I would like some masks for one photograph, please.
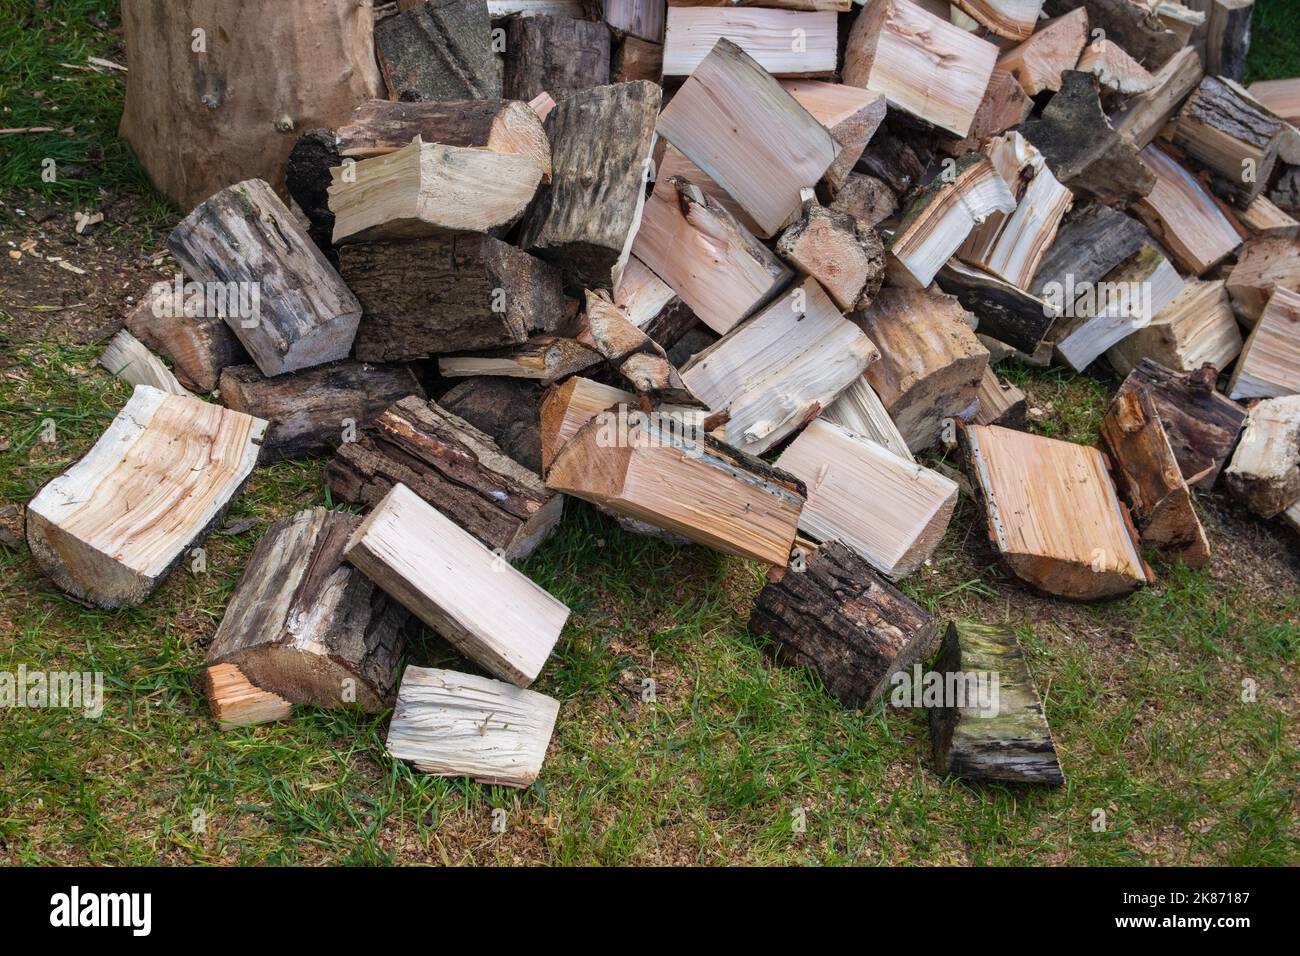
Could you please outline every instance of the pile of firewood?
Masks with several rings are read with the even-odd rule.
[[[207,653],[213,714],[226,726],[284,718],[293,704],[394,709],[388,749],[421,770],[523,787],[538,775],[559,704],[528,689],[551,655],[570,610],[514,568],[558,527],[564,495],[587,500],[632,532],[705,545],[770,567],[749,624],[787,661],[810,667],[845,706],[869,706],[926,660],[942,675],[998,671],[1003,693],[994,714],[937,699],[930,714],[939,769],[978,779],[1062,782],[1039,695],[1011,630],[938,622],[894,586],[935,554],[963,484],[986,512],[989,541],[1011,575],[1038,592],[1070,600],[1116,599],[1156,580],[1143,553],[1202,567],[1211,557],[1190,489],[1223,483],[1257,515],[1300,520],[1300,186],[1300,80],[1240,85],[1251,12],[1250,0],[923,0],[739,0],[608,0],[595,11],[577,0],[403,0],[376,8],[371,41],[388,98],[362,101],[340,126],[295,131],[285,182],[243,179],[198,204],[167,243],[190,282],[207,284],[196,309],[183,283],[156,288],[105,351],[102,364],[138,387],[92,452],[40,491],[28,509],[27,538],[34,557],[68,594],[106,608],[139,603],[209,534],[259,461],[323,456],[331,498],[365,514],[309,509],[276,523],[257,545]],[[991,367],[1007,356],[1084,371],[1102,360],[1123,376],[1096,449],[1028,433],[1026,398]],[[492,677],[399,665],[413,617]],[[257,290],[256,316],[210,306],[212,287]],[[966,473],[927,464],[942,446],[956,447]],[[147,49],[149,23],[133,22],[128,48]],[[141,144],[141,86],[126,133]]]

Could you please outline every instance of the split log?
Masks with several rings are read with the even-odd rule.
[[[1113,369],[1125,376],[1145,357],[1177,371],[1194,372],[1207,362],[1218,368],[1226,368],[1242,350],[1242,338],[1222,280],[1202,281],[1192,279],[1174,299],[1158,312],[1147,326],[1134,332],[1106,352]]]
[[[945,418],[972,414],[989,353],[977,340],[958,301],[952,296],[885,287],[870,308],[850,315],[879,349],[881,359],[867,367],[865,375],[913,452],[921,451],[938,443]]]
[[[1101,439],[1113,462],[1119,491],[1129,505],[1143,545],[1158,549],[1171,560],[1180,560],[1193,568],[1203,567],[1210,558],[1209,544],[1152,397],[1143,388],[1122,392],[1113,400],[1101,424]]]
[[[580,428],[599,414],[620,404],[633,406],[635,397],[632,393],[575,375],[563,383],[547,390],[540,407],[541,457],[545,471],[568,441],[575,436]],[[662,422],[687,436],[702,433],[706,413],[700,409],[681,405],[661,404],[655,410]]]
[[[1279,118],[1294,125],[1300,125],[1300,78],[1256,81],[1249,86],[1248,93]]]
[[[540,119],[528,104],[506,99],[463,99],[427,102],[401,102],[369,100],[359,104],[353,112],[349,123],[336,130],[333,137],[339,157],[360,160],[397,151],[407,146],[418,135],[424,142],[456,147],[485,149],[494,152],[519,154],[535,157],[544,170],[544,178],[550,179],[550,147]]]
[[[1228,387],[1228,394],[1231,399],[1269,398],[1300,393],[1300,294],[1279,288],[1273,294],[1255,326],[1244,344]]]
[[[275,523],[256,544],[205,657],[209,665],[234,665],[258,688],[278,695],[291,703],[333,708],[355,705],[374,714],[392,705],[405,640],[406,612],[354,569],[342,563],[344,546],[361,521],[360,517],[313,507]]]
[[[692,358],[680,371],[688,389],[716,415],[723,416],[722,433],[729,444],[749,454],[762,454],[789,436],[833,402],[879,354],[872,341],[842,315],[815,280],[807,279],[753,318],[733,329],[715,344]]]
[[[1087,45],[1075,67],[1080,71],[1094,75],[1102,89],[1125,97],[1148,92],[1155,87],[1155,77],[1131,57],[1115,42],[1102,37]]]
[[[430,0],[424,3],[413,4],[399,14],[376,23],[374,27],[375,50],[391,100],[497,99],[502,94],[500,70],[493,52],[490,17],[486,6],[481,0]]]
[[[864,226],[875,226],[893,217],[898,209],[897,196],[883,181],[874,176],[853,172],[848,175],[844,184],[831,203],[830,208],[834,211],[850,214]]]
[[[1027,400],[1024,392],[1014,385],[1001,379],[991,367],[986,367],[977,394],[979,407],[973,420],[980,425],[995,425],[1024,431],[1027,426]]]
[[[1267,196],[1261,194],[1254,200],[1236,217],[1251,237],[1294,239],[1300,236],[1300,223],[1281,209]]]
[[[525,222],[519,244],[534,254],[557,263],[576,287],[616,289],[641,218],[662,90],[656,85],[645,81],[597,87],[566,96],[546,117],[546,131],[552,145],[552,180]]]
[[[538,476],[507,456],[490,436],[434,403],[410,396],[390,405],[359,440],[342,445],[324,472],[325,482],[338,500],[373,508],[400,482],[490,549],[503,555],[507,561],[521,561],[553,533],[561,517],[562,499],[545,488]]]
[[[400,364],[375,366],[354,361],[345,361],[268,379],[253,365],[234,366],[223,371],[220,381],[221,400],[225,406],[271,423],[262,444],[261,461],[327,456],[374,420],[390,403],[411,395],[423,397],[424,392],[410,368]]]
[[[529,101],[529,106],[543,122],[556,105],[555,100],[551,97],[549,93],[543,92]]]
[[[828,130],[841,149],[835,160],[822,177],[828,195],[833,198],[842,188],[864,150],[886,115],[886,100],[881,94],[851,86],[810,80],[783,80],[780,85]]]
[[[446,411],[462,418],[481,431],[491,436],[505,454],[534,473],[542,473],[541,447],[538,428],[538,410],[542,395],[540,388],[532,381],[499,377],[465,378],[438,399],[438,404]]]
[[[815,186],[841,152],[830,132],[756,61],[730,40],[719,40],[660,115],[657,131],[727,191],[754,220],[762,237],[774,235],[798,213],[801,189]],[[669,10],[670,35],[673,14],[710,8],[676,8]],[[761,124],[747,118],[761,116]]]
[[[847,42],[843,70],[843,83],[865,88],[884,95],[890,105],[960,137],[967,136],[990,80],[998,54],[997,47],[905,0],[874,0],[856,19]]]
[[[1077,10],[1049,21],[1016,47],[1002,54],[997,61],[998,67],[1010,73],[1018,82],[1027,96],[1033,97],[1043,92],[1061,90],[1063,72],[1074,69],[1087,41],[1089,24],[1087,11],[1081,6]]]
[[[547,486],[684,537],[688,540],[745,558],[779,566],[788,562],[806,492],[799,480],[701,432],[684,433],[673,420],[620,405],[584,424],[559,452],[546,473]]]
[[[169,394],[187,396],[193,394],[183,387],[168,367],[142,343],[126,329],[121,329],[109,340],[97,361],[107,371],[132,385],[147,385]]]
[[[1276,160],[1282,125],[1278,119],[1237,93],[1231,86],[1214,76],[1206,76],[1187,99],[1173,124],[1171,142],[1186,153],[1187,157],[1212,173],[1216,192],[1243,210],[1258,196],[1269,182]]]
[[[745,230],[756,235],[763,230],[738,202],[708,174],[665,140],[661,139],[658,144],[663,150],[657,164],[656,182],[663,182],[673,178],[683,179],[697,187],[707,196],[723,207]]]
[[[954,6],[999,36],[1022,41],[1029,37],[1037,27],[1043,0],[954,0]]]
[[[1023,290],[952,258],[936,276],[939,288],[956,297],[964,309],[976,316],[980,332],[1031,356],[1043,344],[1059,314],[1060,310],[1037,295]],[[1053,249],[1061,244],[1059,235]],[[1049,359],[1051,347],[1048,343]]]
[[[826,542],[838,540],[886,576],[896,581],[916,571],[935,551],[946,531],[959,495],[956,483],[941,475],[822,418],[811,422],[777,459],[777,466],[803,481],[807,487],[807,502],[799,518],[799,530],[813,539]]]
[[[1272,518],[1300,500],[1300,396],[1291,395],[1262,401],[1252,407],[1246,418],[1240,441],[1230,463],[1224,472],[1225,481],[1230,491],[1254,513],[1264,518]]]
[[[355,297],[273,191],[262,180],[251,180],[227,188],[196,207],[170,234],[166,245],[190,277],[202,283],[222,283],[228,300],[238,298],[241,308],[218,310],[263,373],[272,376],[348,357],[362,308]]]
[[[1243,408],[1216,390],[1217,370],[1211,365],[1190,373],[1179,373],[1148,359],[1142,359],[1121,385],[1117,394],[1121,395],[1131,390],[1144,389],[1152,398],[1184,478],[1189,486],[1212,488],[1221,468],[1235,446],[1246,415]]]
[[[1076,208],[1064,221],[1052,246],[1048,249],[1030,285],[1032,293],[1051,301],[1058,311],[1070,311],[1086,289],[1099,283],[1105,275],[1136,254],[1149,239],[1147,232],[1137,221],[1100,203],[1091,203]],[[1029,352],[1012,340],[1003,338],[1009,343]]]
[[[437,776],[464,776],[486,785],[526,788],[539,777],[560,705],[553,698],[488,678],[439,669],[410,666],[405,670],[385,746],[394,758],[410,762],[417,770]]]
[[[152,593],[190,548],[198,546],[217,523],[253,471],[266,422],[191,397],[170,396],[148,386],[137,386],[129,401],[85,457],[44,486],[26,507],[26,540],[35,561],[63,591],[98,607],[113,608],[139,604]]]
[[[500,679],[523,688],[534,681],[550,654],[569,615],[569,609],[399,482],[388,493],[353,533],[344,551],[346,559],[469,658]]]
[[[936,644],[936,624],[931,616],[882,578],[840,542],[831,541],[811,551],[800,568],[769,572],[767,583],[757,596],[747,630],[775,641],[777,658],[788,665],[808,667],[815,671],[829,692],[847,707],[872,707],[880,698],[895,674],[930,656]]]
[[[555,16],[514,17],[508,23],[506,34],[505,96],[511,99],[527,101],[543,92],[559,98],[566,92],[608,85],[610,81],[610,33],[603,23]]]
[[[1204,26],[1196,31],[1195,40],[1203,49],[1207,73],[1239,81],[1243,79],[1251,38],[1251,23],[1255,0],[1187,0],[1187,6],[1205,12]]]
[[[256,687],[233,664],[220,664],[204,669],[204,686],[211,715],[223,731],[245,726],[253,726],[286,719],[292,715],[292,705],[281,697]]]
[[[695,404],[695,400],[687,390],[677,371],[668,361],[665,351],[642,330],[631,322],[624,311],[615,305],[606,292],[588,290],[585,299],[586,308],[575,323],[574,338],[579,343],[595,350],[642,394],[655,403],[665,400]]]
[[[460,351],[524,343],[530,335],[557,330],[565,317],[566,305],[560,272],[549,264],[492,237],[469,233],[453,233],[414,240],[353,243],[338,247],[339,270],[364,308],[353,345],[357,359],[374,362],[406,361]]]
[[[615,52],[611,67],[611,82],[618,83],[642,80],[659,83],[662,78],[663,56],[662,44],[649,42],[630,35],[623,39]]]
[[[677,293],[645,265],[640,259],[633,255],[629,260],[614,300],[616,305],[624,311],[632,324],[641,329],[662,348],[669,349],[687,332],[698,324],[698,318],[692,309],[678,297]]]
[[[215,388],[220,371],[227,366],[247,362],[249,357],[231,329],[220,316],[199,314],[207,311],[197,293],[200,288],[196,286],[192,309],[186,309],[185,282],[157,283],[150,292],[125,318],[125,327],[147,347],[171,361],[176,376],[185,387],[196,392],[210,392]]]
[[[1009,572],[1038,591],[1068,600],[1089,601],[1123,597],[1153,579],[1137,548],[1137,535],[1127,513],[1119,501],[1103,454],[1096,449],[995,426],[972,425],[959,428],[959,445],[965,460],[965,468],[987,517],[989,539]]]
[[[1101,28],[1107,37],[1117,42],[1128,54],[1151,70],[1160,68],[1185,45],[1186,37],[1171,29],[1157,16],[1153,16],[1148,3],[1136,3],[1131,0],[1046,0],[1043,11],[1050,16],[1061,16],[1086,5],[1089,25],[1093,29]]]
[[[929,717],[936,771],[980,782],[1060,786],[1065,782],[1043,706],[1015,633],[1008,627],[950,621],[934,668],[946,686],[963,688],[965,700],[929,709]],[[996,711],[989,713],[978,700],[977,679],[996,680]]]
[[[1166,248],[1183,271],[1199,276],[1233,252],[1242,240],[1236,230],[1191,174],[1168,155],[1153,145],[1142,149],[1142,159],[1157,178],[1151,193],[1135,202],[1131,209],[1146,225],[1152,236]]]
[[[864,309],[879,290],[885,272],[884,247],[874,229],[857,221],[850,215],[827,210],[813,198],[804,202],[802,216],[782,233],[776,245],[777,253],[804,273],[816,279],[842,310]]]
[[[849,432],[870,440],[904,460],[915,461],[914,457],[905,440],[885,408],[879,396],[865,378],[860,376],[833,402],[822,413],[820,418],[839,426]]]
[[[1114,121],[1114,128],[1139,149],[1148,146],[1177,110],[1181,103],[1199,82],[1203,76],[1200,58],[1192,47],[1184,47],[1154,74],[1152,89],[1131,99]]]
[[[664,36],[666,4],[661,0],[603,0],[603,18],[612,30],[631,38],[658,44],[662,43]]]
[[[1235,311],[1240,320],[1249,327],[1253,327],[1275,291],[1279,288],[1300,293],[1300,241],[1271,238],[1249,239],[1240,247],[1236,263],[1227,275],[1226,286]]]
[[[600,363],[603,359],[600,353],[572,339],[553,336],[537,336],[516,347],[472,355],[466,354],[438,357],[438,373],[449,378],[476,376],[496,376],[531,379],[547,385]]]
[[[1024,122],[1029,116],[1033,107],[1033,102],[1010,71],[1001,65],[995,65],[983,98],[973,118],[966,138],[962,140],[947,140],[940,144],[951,156],[958,156],[972,150],[978,150],[982,142]]]
[[[768,74],[781,77],[833,76],[837,66],[838,39],[836,14],[832,11],[802,11],[744,7],[686,7],[670,6],[667,11],[664,45],[663,72],[665,79],[691,76],[715,48],[716,43],[724,37],[751,58]]]

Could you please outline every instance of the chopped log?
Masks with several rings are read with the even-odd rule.
[[[1124,96],[1130,96],[1147,92],[1155,87],[1155,77],[1133,59],[1115,42],[1102,37],[1095,40],[1085,48],[1076,67],[1079,71],[1092,74],[1097,80],[1102,89]]]
[[[1044,0],[955,0],[953,5],[999,36],[1017,40],[1024,40],[1032,34],[1038,25],[1038,19]]]
[[[664,36],[666,5],[662,0],[603,0],[603,18],[612,30],[621,35],[658,45],[662,43]]]
[[[663,72],[665,79],[691,76],[713,51],[718,41],[725,37],[769,74],[780,77],[812,77],[833,75],[837,66],[838,37],[836,12],[830,11],[802,11],[758,8],[704,7],[684,7],[670,6],[667,11],[664,45]]]
[[[675,419],[659,414],[647,415],[622,404],[585,423],[561,449],[546,473],[547,486],[677,534],[694,542],[749,559],[784,567],[788,562],[805,496],[803,482],[703,433],[683,430]]]
[[[949,623],[934,668],[946,687],[960,688],[964,699],[929,709],[929,718],[936,772],[981,782],[1060,786],[1065,782],[1043,706],[1015,633],[1008,627],[954,621]],[[996,695],[989,701],[979,700],[979,679],[995,681]]]
[[[537,336],[516,347],[472,355],[443,356],[438,359],[439,374],[451,378],[475,376],[499,376],[535,380],[546,385],[600,363],[603,359],[600,353],[569,338],[550,336]]]
[[[1152,398],[1185,480],[1191,486],[1211,488],[1237,441],[1246,413],[1243,408],[1216,390],[1217,370],[1212,366],[1204,366],[1195,372],[1179,373],[1144,357],[1121,385],[1117,395],[1140,388],[1146,390]]]
[[[991,367],[986,367],[977,394],[979,405],[974,420],[978,425],[995,425],[1024,431],[1027,426],[1027,400],[1024,392],[1014,385],[1000,378]]]
[[[488,678],[440,669],[411,666],[405,669],[386,743],[386,750],[397,759],[410,762],[417,770],[437,776],[464,776],[486,785],[526,788],[539,777],[560,705],[554,698]]]
[[[608,85],[610,81],[610,33],[603,23],[557,16],[514,17],[507,22],[506,49],[510,52],[506,59],[504,83],[505,97],[527,101],[545,91],[556,98],[567,92]]]
[[[1033,293],[1053,302],[1059,311],[1071,309],[1087,288],[1101,281],[1105,275],[1136,254],[1149,239],[1145,229],[1135,220],[1100,203],[1091,203],[1076,208],[1064,221],[1053,244],[1048,250],[1030,285]],[[1004,338],[1007,342],[1027,351],[1017,343]]]
[[[1202,281],[1193,279],[1185,284],[1181,292],[1152,319],[1149,325],[1133,333],[1106,351],[1113,369],[1125,376],[1144,358],[1149,358],[1176,371],[1193,372],[1208,362],[1217,368],[1226,368],[1241,351],[1242,338],[1222,280]]]
[[[942,267],[964,242],[972,229],[995,213],[1011,213],[1015,207],[1015,199],[989,160],[983,154],[971,152],[956,160],[949,173],[940,175],[906,211],[888,243],[888,275],[895,284],[914,289],[926,289]]]
[[[1228,386],[1228,394],[1231,399],[1269,398],[1300,393],[1300,294],[1279,287],[1274,292],[1260,317],[1244,344]]]
[[[1300,78],[1255,81],[1248,88],[1248,92],[1276,116],[1289,123],[1300,125]]]
[[[756,235],[762,231],[760,227],[738,202],[703,170],[665,140],[661,139],[662,153],[657,165],[656,182],[664,182],[675,177],[685,180],[698,188],[707,196],[722,206],[745,230]]]
[[[915,460],[911,450],[884,406],[879,396],[863,376],[859,376],[841,395],[822,412],[820,418],[842,427],[846,431],[870,440],[908,462]]]
[[[986,513],[990,541],[1010,573],[1042,593],[1070,600],[1090,601],[1120,598],[1153,579],[1137,548],[1137,534],[1117,496],[1103,454],[1096,449],[996,426],[971,425],[958,428],[959,445],[978,500]]]
[[[951,296],[897,288],[883,288],[871,307],[850,316],[879,348],[881,359],[867,367],[865,375],[913,452],[921,451],[938,443],[944,419],[973,411],[989,352],[977,340],[957,299]]]
[[[995,65],[983,98],[972,120],[966,139],[944,141],[940,146],[952,156],[958,156],[972,150],[978,150],[982,142],[1024,122],[1029,116],[1033,107],[1033,102],[1009,70],[1001,65]]]
[[[1224,472],[1225,481],[1230,491],[1254,513],[1264,518],[1272,518],[1300,501],[1300,396],[1290,395],[1262,401],[1254,405],[1247,415],[1239,443],[1230,463]]]
[[[1152,89],[1131,99],[1123,110],[1114,120],[1113,125],[1118,132],[1140,149],[1148,146],[1177,110],[1179,106],[1201,79],[1202,75],[1201,61],[1193,47],[1184,47],[1154,74]]]
[[[362,520],[356,516],[312,507],[275,523],[256,544],[205,657],[208,665],[233,664],[256,686],[294,703],[337,709],[355,704],[367,712],[377,713],[392,705],[405,640],[404,631],[409,616],[361,574],[343,563],[344,546]]]
[[[1216,76],[1205,76],[1187,99],[1173,124],[1172,142],[1186,153],[1187,157],[1212,173],[1216,192],[1243,210],[1257,197],[1269,182],[1276,158],[1282,125],[1278,119],[1255,105]]]
[[[649,200],[632,251],[634,256],[661,278],[704,323],[718,333],[725,333],[770,301],[790,280],[794,272],[737,221],[725,208],[689,181],[675,177],[659,180]]]
[[[849,174],[843,186],[832,201],[830,207],[833,211],[848,213],[865,226],[875,226],[893,217],[898,209],[897,195],[881,180],[871,175],[853,172]]]
[[[438,399],[438,404],[446,411],[462,418],[491,437],[508,456],[534,473],[542,473],[542,461],[538,425],[538,408],[543,393],[535,383],[526,380],[497,377],[465,378]]]
[[[142,384],[89,452],[75,464],[45,485],[27,506],[26,541],[37,564],[64,591],[97,607],[112,608],[139,604],[152,593],[191,547],[198,546],[220,519],[253,470],[266,422],[190,397],[169,395]]]
[[[1153,16],[1148,3],[1137,3],[1132,0],[1045,0],[1044,11],[1047,15],[1057,17],[1086,6],[1091,29],[1101,28],[1106,36],[1117,42],[1130,56],[1151,70],[1160,68],[1185,45],[1185,37],[1171,29],[1157,16]]]
[[[168,248],[190,277],[202,283],[221,283],[226,300],[217,310],[265,375],[275,375],[345,358],[349,353],[361,310],[356,298],[272,190],[262,180],[250,180],[224,189],[194,209],[168,236]]]
[[[746,629],[775,641],[777,659],[787,664],[814,669],[827,690],[846,707],[871,707],[880,699],[895,672],[904,671],[931,655],[936,643],[936,625],[932,617],[877,574],[839,541],[830,541],[810,552],[800,568],[769,572],[767,582],[758,595]]]
[[[595,350],[642,394],[649,396],[652,401],[666,400],[694,403],[694,399],[686,389],[676,369],[669,364],[664,350],[628,319],[625,312],[617,306],[603,290],[588,290],[585,299],[586,308],[575,324],[574,337],[579,343]]]
[[[289,718],[292,714],[292,705],[281,697],[256,687],[232,664],[220,664],[204,669],[204,685],[211,715],[222,731],[243,727],[264,724]]]
[[[885,272],[884,247],[874,229],[857,221],[850,215],[826,209],[813,198],[804,203],[802,216],[782,233],[776,245],[777,253],[806,274],[816,279],[842,310],[864,309],[879,290]]]
[[[905,0],[874,0],[856,19],[846,45],[842,82],[881,93],[892,106],[960,137],[966,137],[980,106],[998,55],[997,47]]]
[[[1261,194],[1236,217],[1252,237],[1294,239],[1300,236],[1300,223],[1281,209],[1267,196]]]
[[[377,366],[354,361],[345,361],[268,379],[253,365],[234,366],[223,371],[220,381],[221,402],[228,407],[271,423],[262,444],[262,462],[331,455],[336,447],[351,441],[350,436],[370,424],[390,403],[409,396],[423,397],[424,392],[409,366],[398,364]]]
[[[662,44],[649,42],[633,36],[627,36],[622,41],[615,52],[611,67],[611,82],[617,83],[644,80],[659,83],[662,77],[663,49]]]
[[[753,219],[764,238],[775,234],[798,213],[801,189],[814,186],[836,159],[840,149],[830,132],[756,61],[730,40],[720,39],[660,115],[657,131],[728,192]],[[711,8],[674,8],[669,11],[670,36],[673,14]]]
[[[530,335],[557,330],[567,310],[559,270],[517,248],[491,237],[470,233],[454,233],[413,240],[354,243],[338,247],[339,270],[364,308],[353,345],[357,359],[374,362],[407,361],[452,352],[524,343]]]
[[[1138,200],[1131,209],[1145,224],[1150,232],[1169,252],[1181,270],[1199,276],[1233,252],[1242,241],[1237,231],[1190,173],[1155,145],[1142,149],[1143,160],[1156,176],[1156,184],[1149,195]]]
[[[726,442],[749,454],[762,454],[790,435],[834,401],[879,354],[872,341],[842,315],[816,281],[808,278],[753,318],[735,328],[716,343],[693,357],[680,371],[688,389],[716,415],[724,416],[722,427]]]
[[[1112,402],[1101,424],[1101,439],[1113,463],[1119,491],[1129,506],[1143,546],[1156,548],[1172,560],[1180,560],[1192,568],[1202,568],[1210,558],[1209,544],[1153,400],[1145,389],[1137,388],[1119,394]]]
[[[450,642],[459,652],[499,678],[522,688],[533,682],[550,654],[569,615],[569,609],[399,482],[385,496],[352,535],[345,550],[345,558]]]
[[[1023,290],[952,258],[936,276],[939,287],[945,292],[957,297],[963,308],[976,316],[980,332],[1031,355],[1043,344],[1060,311],[1035,294]],[[1053,249],[1061,244],[1059,235]]]
[[[500,73],[493,50],[490,19],[486,4],[478,0],[430,0],[424,3],[414,4],[399,14],[376,23],[374,29],[375,49],[390,99],[416,101],[497,98],[502,94]]]
[[[210,392],[216,387],[218,376],[225,366],[247,362],[249,357],[231,329],[220,316],[200,314],[206,312],[198,294],[201,287],[192,287],[193,298],[187,297],[184,280],[178,275],[176,283],[157,283],[140,303],[126,315],[124,322],[126,328],[148,348],[171,360],[176,377],[185,387],[196,392]],[[194,304],[192,309],[186,309],[187,299]]]
[[[556,104],[554,99],[546,91],[538,95],[529,101],[529,106],[543,122],[554,108]]]
[[[623,309],[631,323],[642,330],[661,347],[669,349],[688,331],[699,323],[695,312],[679,298],[676,292],[645,265],[640,259],[633,255],[629,260],[614,300],[616,305]]]
[[[1204,26],[1196,31],[1197,43],[1203,47],[1207,73],[1239,81],[1243,79],[1251,37],[1251,23],[1255,0],[1187,0],[1187,7],[1206,12]]]
[[[776,465],[800,479],[807,487],[807,502],[799,518],[800,531],[817,541],[840,541],[888,578],[898,580],[914,572],[934,552],[945,534],[959,495],[956,482],[824,419],[816,419],[780,455]]]
[[[641,218],[662,90],[656,85],[645,81],[596,87],[566,96],[546,117],[546,131],[552,145],[553,180],[525,221],[519,245],[534,254],[557,263],[577,287],[616,289]]]
[[[1236,313],[1244,324],[1253,328],[1273,294],[1278,288],[1296,292],[1300,291],[1300,241],[1274,238],[1254,238],[1246,241],[1240,248],[1236,263],[1226,277],[1226,287]]]
[[[1027,96],[1033,97],[1043,92],[1061,90],[1063,72],[1074,69],[1087,42],[1088,28],[1088,13],[1081,5],[1077,10],[1051,20],[1017,46],[1001,55],[996,62],[999,68],[1010,73],[1018,82]]]
[[[835,160],[822,177],[828,194],[832,198],[841,190],[866,146],[881,124],[887,111],[885,98],[879,94],[852,86],[809,80],[783,80],[780,85],[828,130],[841,149]]]
[[[329,187],[329,205],[335,215],[334,242],[428,237],[459,231],[500,234],[510,229],[524,214],[537,191],[543,171],[534,156],[423,143],[418,136],[405,148],[332,169],[333,184]]]
[[[191,395],[192,393],[183,387],[168,367],[142,343],[126,329],[121,329],[110,339],[97,361],[107,371],[132,385],[148,385],[171,395]]]
[[[854,169],[878,178],[894,192],[899,203],[905,209],[933,179],[933,167],[941,162],[941,153],[946,153],[956,140],[931,128],[923,127],[906,114],[896,110],[887,114],[877,133],[868,144]]]

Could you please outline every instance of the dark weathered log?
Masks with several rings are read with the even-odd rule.
[[[878,574],[866,562],[838,541],[831,541],[804,555],[797,553],[792,567],[769,570],[767,585],[758,594],[747,628],[754,634],[767,636],[776,642],[776,656],[785,663],[812,668],[830,693],[847,707],[871,707],[880,697],[895,674],[930,656],[937,643],[937,627],[932,617]]]
[[[662,77],[663,57],[663,46],[629,35],[622,40],[614,54],[611,81],[617,83],[644,80],[659,83]]]
[[[171,360],[176,376],[183,385],[196,392],[210,392],[215,388],[221,371],[225,367],[249,361],[249,357],[232,330],[221,317],[196,314],[207,310],[196,308],[187,316],[185,283],[178,282],[156,284],[141,302],[126,315],[124,322],[126,328],[150,349]]]
[[[830,208],[836,211],[848,213],[865,226],[874,226],[894,216],[898,209],[898,199],[893,190],[882,180],[864,173],[850,173],[843,186],[832,201]]]
[[[355,361],[345,361],[268,379],[252,364],[224,369],[220,381],[221,401],[228,407],[270,422],[262,447],[262,462],[330,455],[336,447],[350,441],[390,404],[409,395],[424,397],[424,392],[408,365],[371,365]]]
[[[527,101],[545,91],[558,100],[566,93],[610,84],[610,32],[603,23],[555,16],[515,17],[508,21],[506,44],[505,95],[512,99]]]
[[[907,123],[904,117],[897,115],[888,115],[867,145],[855,168],[878,179],[893,190],[898,202],[904,206],[910,203],[929,180],[927,173],[939,156],[939,139],[933,131],[921,130]]]
[[[995,425],[1025,431],[1027,423],[1027,400],[1024,392],[1009,382],[1002,380],[990,366],[985,369],[978,393],[979,407],[974,419],[979,425]]]
[[[357,571],[342,563],[344,545],[362,520],[356,516],[315,507],[283,519],[271,527],[254,548],[206,656],[207,664],[234,663],[252,683],[293,703],[327,707],[358,706],[369,712],[378,712],[393,704],[408,614]]]
[[[952,258],[936,276],[937,285],[946,293],[956,296],[962,307],[977,316],[979,333],[988,336],[1028,354],[1033,354],[1048,335],[1060,312],[1039,297]]]
[[[1207,74],[1224,77],[1237,81],[1243,80],[1251,39],[1251,24],[1255,0],[1187,0],[1186,6],[1194,10],[1204,11],[1206,16],[1204,24],[1195,30],[1192,39],[1203,55]]]
[[[531,471],[540,474],[542,470],[541,444],[539,434],[539,407],[543,391],[538,384],[528,380],[499,377],[465,378],[438,399],[438,403],[444,410],[460,417],[491,437],[507,455]]]
[[[1103,29],[1107,37],[1119,43],[1128,54],[1151,70],[1157,70],[1185,44],[1185,38],[1175,31],[1168,29],[1158,17],[1152,16],[1147,4],[1124,0],[1046,0],[1043,10],[1050,16],[1059,16],[1083,6],[1087,7],[1090,27]]]
[[[328,206],[328,188],[332,182],[329,169],[340,164],[342,160],[333,131],[324,129],[312,129],[305,132],[294,145],[288,159],[286,174],[286,186],[289,194],[310,221],[308,233],[317,246],[324,250],[331,248],[335,216]]]
[[[1214,192],[1244,210],[1260,194],[1270,180],[1277,154],[1279,139],[1283,126],[1282,122],[1219,78],[1206,75],[1186,101],[1174,122],[1172,140],[1193,162],[1212,172]]]
[[[500,69],[492,49],[491,26],[486,3],[481,0],[430,0],[374,24],[375,47],[390,99],[428,100],[501,97]]]
[[[1076,209],[1065,218],[1054,242],[1041,262],[1030,285],[1030,291],[1037,296],[1053,299],[1059,307],[1070,305],[1081,295],[1087,284],[1094,284],[1138,251],[1149,238],[1145,229],[1138,221],[1097,202]],[[996,332],[988,332],[999,338]]]

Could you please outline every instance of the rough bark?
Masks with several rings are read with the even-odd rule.
[[[491,48],[491,26],[486,4],[480,0],[430,0],[374,25],[375,50],[391,100],[433,100],[501,97],[500,70]]]
[[[542,470],[541,443],[539,433],[539,408],[542,396],[542,389],[532,381],[499,377],[466,378],[440,397],[437,402],[444,410],[462,418],[481,431],[489,435],[507,455],[531,471],[540,474]]]
[[[506,45],[505,94],[508,98],[527,101],[544,92],[560,100],[565,93],[610,84],[610,33],[604,23],[550,16],[515,17],[508,21]]]

